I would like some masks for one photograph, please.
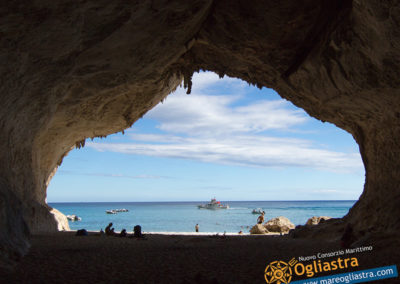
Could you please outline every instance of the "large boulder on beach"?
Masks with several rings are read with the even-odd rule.
[[[273,218],[268,221],[264,224],[264,226],[267,230],[271,232],[288,233],[289,231],[290,230],[295,228],[295,225],[287,218],[283,216],[278,216],[280,217]]]
[[[318,225],[318,224],[326,221],[327,220],[331,219],[331,217],[325,216],[314,216],[310,218],[309,218],[306,223],[306,225]]]
[[[253,226],[250,230],[250,234],[264,234],[268,233],[268,230],[261,224],[257,224]]]
[[[62,213],[56,209],[54,208],[52,208],[50,212],[53,216],[53,217],[57,222],[57,230],[60,231],[69,231],[70,229],[67,217]]]

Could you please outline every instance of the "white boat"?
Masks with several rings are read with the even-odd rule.
[[[252,214],[262,214],[263,212],[262,208],[257,208],[252,210]]]
[[[105,210],[106,214],[116,214],[118,213],[114,210],[106,210],[106,212]]]
[[[116,212],[128,212],[129,210],[124,208],[122,209],[115,209]]]
[[[66,215],[67,219],[74,222],[75,221],[81,221],[81,218],[76,215],[67,215],[67,217]]]
[[[227,204],[221,204],[221,202],[216,200],[214,197],[210,202],[206,204],[198,205],[198,208],[201,209],[209,209],[213,210],[222,209],[229,209],[229,205]]]

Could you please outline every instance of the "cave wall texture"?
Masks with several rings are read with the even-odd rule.
[[[310,0],[254,1],[202,0],[154,1],[96,0],[38,0],[1,2],[0,11],[0,243],[2,263],[9,263],[27,252],[29,233],[45,232],[69,228],[62,224],[65,217],[51,209],[45,202],[47,185],[65,155],[74,147],[83,146],[86,138],[105,136],[127,128],[176,88],[182,82],[190,90],[192,73],[202,69],[242,79],[257,86],[273,88],[284,98],[304,109],[315,118],[333,123],[351,133],[359,145],[366,172],[366,180],[363,194],[344,220],[353,224],[357,230],[391,231],[400,229],[400,94],[399,87],[400,53],[400,7],[398,1],[318,1]]]

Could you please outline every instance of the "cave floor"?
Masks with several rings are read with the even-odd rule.
[[[71,232],[66,232],[47,235],[36,235],[31,237],[32,246],[29,252],[15,268],[12,272],[2,272],[3,283],[190,283],[265,283],[264,276],[264,270],[269,263],[276,260],[282,260],[286,262],[293,258],[316,255],[320,253],[337,251],[342,249],[337,241],[333,241],[302,239],[293,239],[286,236],[227,236],[226,238],[213,236],[149,235],[144,239],[140,239],[98,236],[92,234],[88,236],[78,237]],[[396,264],[399,268],[400,258],[399,243],[391,238],[385,241],[374,243],[372,251],[344,255],[344,257],[357,257],[360,266],[353,269],[336,272],[332,274]],[[400,278],[378,281],[382,283],[400,283]],[[335,258],[320,259],[329,262]],[[291,281],[300,279],[302,277],[296,276]],[[319,272],[316,277],[325,275]],[[391,247],[387,247],[387,243],[391,243]]]

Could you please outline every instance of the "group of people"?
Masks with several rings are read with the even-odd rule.
[[[258,218],[257,219],[257,223],[260,224],[264,223],[265,217],[265,211],[262,211]],[[199,231],[199,226],[197,223],[195,226],[195,232],[198,233]],[[241,229],[238,234],[241,234],[239,235],[243,234],[243,232]]]
[[[106,227],[104,232],[102,228],[100,232],[101,235],[104,234],[107,236],[112,236],[127,237],[128,235],[126,229],[122,229],[120,233],[119,234],[115,232],[113,227],[113,223],[109,223],[107,227]],[[144,238],[144,236],[141,231],[141,227],[140,225],[136,225],[133,229],[133,236],[129,236],[131,237],[140,238]]]
[[[109,223],[105,230],[101,229],[100,234],[101,235],[112,236],[127,237],[128,235],[126,229],[122,229],[120,233],[119,234],[114,231],[116,230],[112,227],[114,223]],[[140,225],[136,225],[133,229],[133,236],[128,236],[131,237],[140,238],[144,238],[144,236],[141,231],[141,227]],[[258,217],[257,222],[259,224],[263,224],[264,220],[265,211],[262,211],[261,215]],[[199,233],[199,224],[195,224],[195,232]],[[76,234],[79,235],[83,235],[83,233],[79,232]],[[239,234],[243,234],[242,230],[241,232],[240,230]],[[84,230],[80,230],[78,231],[83,231]],[[87,236],[87,231],[86,234]]]

